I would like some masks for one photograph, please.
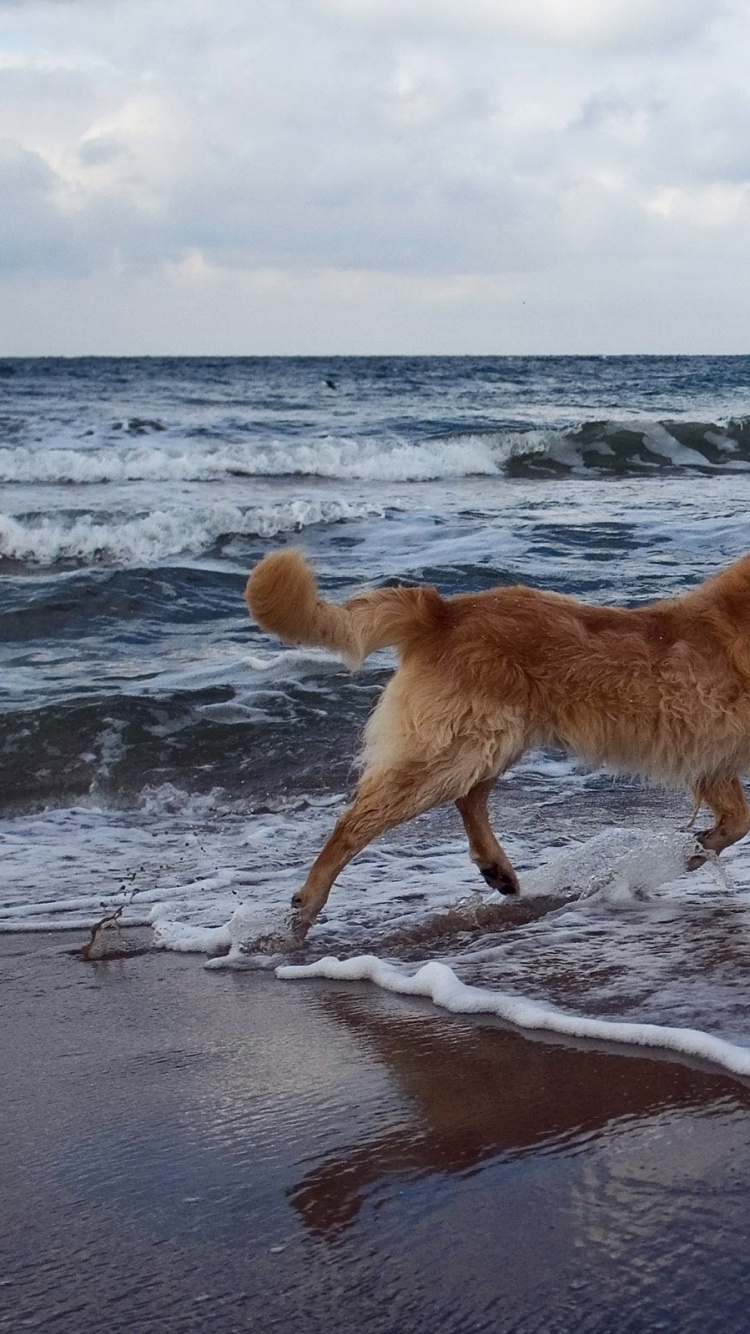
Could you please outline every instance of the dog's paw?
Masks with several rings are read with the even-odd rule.
[[[311,919],[293,907],[286,920],[286,924],[291,940],[295,945],[302,944],[305,940],[312,924]]]
[[[509,874],[498,865],[479,866],[480,873],[489,887],[505,895],[511,895],[518,894],[520,887],[514,874]]]
[[[295,941],[300,942],[304,941],[317,916],[317,912],[310,907],[305,898],[303,891],[298,891],[292,898],[287,924]]]
[[[718,831],[715,827],[696,834],[696,846],[694,854],[690,858],[688,864],[688,870],[694,870],[704,864],[707,860],[715,858],[718,854],[718,850],[725,845],[720,843],[717,850],[717,841]]]
[[[709,841],[714,830],[708,830],[695,836],[695,849],[689,856],[687,862],[687,867],[688,871],[694,871],[698,869],[711,859],[716,859],[716,853],[711,849]]]

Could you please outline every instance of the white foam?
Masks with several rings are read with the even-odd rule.
[[[469,434],[414,443],[375,438],[354,439],[327,437],[309,442],[233,444],[210,449],[185,442],[176,445],[163,441],[135,447],[112,444],[105,448],[0,448],[0,483],[66,483],[85,484],[120,483],[138,481],[202,481],[239,476],[258,477],[306,476],[374,481],[404,482],[478,475],[497,475],[512,454],[534,450],[538,433],[507,433]]]
[[[299,446],[286,456],[280,451],[273,451],[259,470],[279,474],[290,472],[332,478],[336,477],[372,481],[402,482],[457,478],[473,475],[496,475],[501,472],[505,461],[504,452],[495,439],[484,439],[480,436],[462,435],[456,439],[430,440],[420,443],[399,443],[392,445],[382,441],[341,440],[329,439],[307,446]]]
[[[566,1012],[530,999],[465,985],[447,965],[437,962],[426,963],[414,973],[407,973],[372,954],[345,960],[327,957],[309,965],[283,965],[276,968],[277,978],[288,979],[317,977],[351,981],[369,980],[379,987],[399,994],[427,997],[437,1006],[457,1014],[490,1014],[523,1029],[552,1032],[572,1037],[671,1051],[687,1057],[708,1061],[736,1074],[750,1077],[750,1049],[727,1041],[696,1029],[598,1019]]]
[[[698,849],[695,836],[687,832],[656,832],[631,827],[627,828],[610,828],[582,844],[567,850],[521,878],[522,893],[527,897],[538,896],[588,898],[597,895],[624,899],[675,880],[686,870],[688,860]]]
[[[135,893],[127,889],[118,893],[66,897],[54,900],[41,899],[0,907],[0,933],[23,932],[60,929],[67,930],[89,928],[101,920],[102,915],[116,908],[122,908],[121,926],[140,926],[153,925],[155,918],[154,913],[167,913],[169,900],[185,898],[185,885],[139,890]],[[201,889],[211,890],[225,884],[218,878],[191,887],[195,893]],[[156,903],[156,911],[149,906]]]
[[[161,918],[152,913],[149,920],[153,928],[153,942],[154,948],[178,952],[206,954],[210,956],[218,954],[228,949],[232,944],[227,924],[217,927],[207,927]]]
[[[369,501],[351,502],[345,500],[312,498],[291,500],[263,506],[243,508],[227,503],[156,510],[137,516],[108,516],[92,513],[69,518],[63,515],[30,518],[0,514],[0,556],[48,566],[62,560],[111,560],[128,564],[149,565],[185,551],[200,552],[210,549],[221,536],[227,534],[268,537],[318,524],[336,523],[344,519],[383,516],[383,506]]]
[[[13,934],[19,932],[26,934],[51,931],[59,924],[47,919],[44,913],[39,920],[30,917],[15,924],[6,922],[0,923],[0,934]],[[64,919],[59,923],[60,928],[66,931],[80,931],[89,930],[102,921],[103,909],[97,912],[85,915],[65,914]],[[124,912],[120,920],[120,925],[124,927],[148,926],[151,920],[147,915]]]
[[[231,455],[205,453],[199,455],[188,450],[174,451],[152,446],[129,448],[86,449],[80,447],[76,449],[58,448],[32,450],[26,447],[0,448],[0,483],[83,484],[122,483],[141,480],[156,481],[183,481],[203,479],[232,474]]]
[[[279,442],[235,442],[206,447],[206,441],[174,440],[168,436],[135,445],[110,441],[103,447],[76,442],[76,447],[0,448],[0,482],[34,484],[120,484],[141,481],[209,481],[237,477],[312,477],[381,482],[405,482],[499,475],[514,457],[543,454],[567,438],[548,429],[462,431],[450,436],[434,436],[415,441],[378,436],[340,437],[330,435],[322,438]]]
[[[221,957],[210,958],[205,966],[210,969],[271,968],[295,945],[289,921],[289,910],[286,904],[274,904],[247,902],[238,906],[224,929],[225,935],[221,942]],[[218,948],[207,952],[216,954],[220,952]]]

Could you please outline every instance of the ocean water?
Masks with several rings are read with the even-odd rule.
[[[376,959],[364,975],[396,988],[422,964],[435,964],[427,990],[438,1003],[457,1003],[459,982],[499,1014],[500,997],[537,1007],[537,1020],[565,1013],[572,1033],[595,1021],[620,1024],[621,1039],[660,1042],[648,1029],[691,1031],[729,1044],[750,1067],[750,850],[741,844],[695,874],[683,872],[690,798],[596,771],[559,752],[530,753],[495,789],[492,823],[520,872],[525,894],[515,903],[490,895],[469,860],[458,816],[451,806],[429,813],[371,846],[344,872],[303,950],[273,950],[258,941],[275,928],[353,786],[360,730],[394,663],[388,653],[373,656],[356,677],[324,652],[286,649],[249,623],[242,597],[247,572],[264,553],[292,542],[306,551],[332,599],[393,580],[435,583],[445,594],[520,581],[597,602],[638,604],[687,589],[750,549],[750,358],[532,358],[176,359],[10,360],[0,363],[0,828],[2,929],[87,929],[109,906],[124,905],[122,920],[152,925],[154,947],[192,950],[220,965],[320,964],[323,957]],[[678,1037],[671,1046],[715,1060],[716,1050]]]

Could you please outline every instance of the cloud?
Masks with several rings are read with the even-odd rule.
[[[405,326],[403,311],[455,309],[478,326],[482,289],[499,309],[509,300],[549,312],[539,292],[590,292],[606,311],[623,277],[653,305],[655,271],[669,294],[700,270],[708,291],[712,271],[724,291],[717,246],[738,265],[747,262],[750,102],[746,73],[750,40],[747,5],[686,0],[473,0],[253,0],[117,0],[107,5],[78,0],[0,6],[0,122],[15,134],[0,154],[1,242],[5,271],[84,281],[87,294],[151,280],[171,309],[213,291],[215,321],[233,289],[268,311],[352,308],[393,312],[395,338]],[[378,305],[378,283],[389,298]]]
[[[436,29],[508,39],[520,39],[545,44],[588,49],[650,47],[684,41],[717,16],[716,0],[597,0],[525,0],[521,5],[515,0],[344,0],[320,0],[322,9],[343,21],[367,23],[378,27],[424,33]]]
[[[128,150],[125,143],[114,135],[103,133],[97,130],[93,130],[82,140],[78,152],[79,159],[84,167],[94,167],[108,165]]]
[[[61,222],[55,199],[57,180],[53,171],[39,154],[25,150],[12,142],[0,142],[0,198],[3,202],[0,212],[0,270],[37,270],[51,267],[65,271],[69,267],[71,256],[70,238]]]

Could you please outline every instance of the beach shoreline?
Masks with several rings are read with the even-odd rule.
[[[0,937],[0,983],[5,1000],[2,1109],[3,1203],[0,1329],[187,1331],[289,1327],[290,1321],[307,1330],[522,1330],[739,1329],[748,1286],[743,1241],[750,1215],[744,1184],[750,1164],[750,1091],[731,1077],[651,1055],[625,1054],[521,1035],[490,1020],[442,1015],[424,1000],[392,996],[362,983],[280,982],[271,973],[206,971],[199,956],[150,950],[90,965],[80,960],[78,934],[34,933]]]

